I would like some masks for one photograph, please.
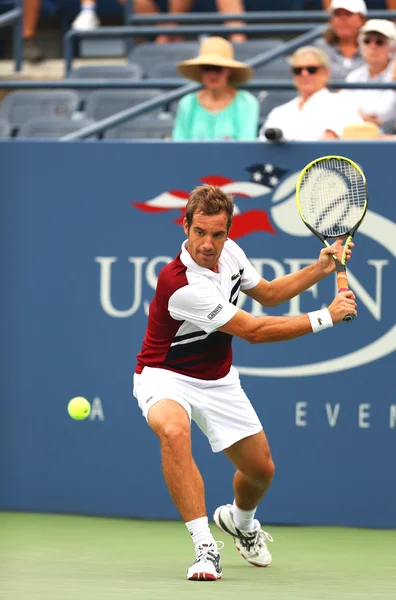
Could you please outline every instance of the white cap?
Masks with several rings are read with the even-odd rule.
[[[396,25],[392,21],[384,19],[372,19],[368,20],[360,30],[360,34],[362,33],[375,32],[381,34],[392,41],[396,41]]]
[[[358,13],[363,15],[367,15],[367,8],[366,4],[364,0],[332,0],[329,8],[330,12],[332,12],[338,9],[343,9],[348,11],[352,13]]]

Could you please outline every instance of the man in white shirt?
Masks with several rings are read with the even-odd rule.
[[[362,118],[357,111],[348,103],[343,101],[338,94],[330,92],[326,87],[330,76],[328,56],[321,50],[312,46],[298,48],[291,60],[293,78],[298,94],[294,99],[273,109],[269,114],[260,132],[259,139],[266,140],[266,131],[273,128],[280,129],[283,134],[283,139],[290,141],[311,141],[340,138],[345,126],[362,122]]]
[[[171,496],[188,529],[195,547],[196,560],[187,571],[187,579],[199,581],[216,580],[222,577],[219,548],[209,529],[203,480],[191,452],[191,418],[206,435],[214,452],[223,451],[237,469],[233,481],[235,503],[218,507],[214,515],[215,522],[220,529],[231,536],[237,549],[249,563],[261,567],[269,565],[272,559],[265,542],[273,539],[262,530],[259,521],[254,518],[257,506],[271,484],[274,468],[268,442],[258,417],[241,386],[238,373],[232,365],[232,335],[253,343],[261,343],[288,340],[333,326],[350,313],[356,314],[355,298],[351,291],[339,293],[328,308],[295,317],[267,316],[257,318],[237,307],[238,294],[243,292],[264,306],[276,306],[298,295],[334,271],[335,265],[332,254],[342,257],[342,246],[339,240],[321,251],[318,261],[296,272],[269,282],[262,278],[249,261],[241,248],[228,238],[233,218],[233,199],[217,187],[204,184],[192,192],[186,206],[184,230],[187,237],[178,256],[160,272],[155,295],[150,305],[148,323],[134,377],[134,394],[149,425],[160,440],[163,473]]]
[[[396,24],[391,21],[383,19],[373,19],[366,22],[359,35],[359,42],[366,65],[353,70],[346,78],[346,82],[390,82],[395,81]],[[352,109],[357,109],[365,121],[370,121],[378,125],[391,120],[396,120],[396,91],[391,89],[345,89],[340,92],[340,97],[349,103]]]

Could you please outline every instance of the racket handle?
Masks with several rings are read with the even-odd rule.
[[[347,314],[343,319],[343,321],[348,322],[352,321],[355,319],[355,315],[353,314]],[[338,293],[347,291],[350,289],[348,288],[339,288],[338,291]]]
[[[336,266],[336,274],[338,290],[338,293],[347,291],[349,290],[348,279],[345,264],[344,264],[337,260],[335,260]],[[348,322],[353,321],[356,315],[353,314],[347,314],[343,319],[343,321]],[[349,244],[349,239],[353,239],[349,237],[346,243]]]

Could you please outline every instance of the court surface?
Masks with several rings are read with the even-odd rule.
[[[226,542],[222,555],[223,579],[216,582],[188,582],[185,578],[186,569],[194,560],[193,547],[184,524],[180,522],[163,522],[15,513],[0,513],[0,600],[161,600],[236,599],[293,600],[396,599],[396,531],[313,527],[267,527],[275,541],[271,546],[274,562],[269,568],[253,568],[239,556],[230,538],[213,527],[215,538]]]

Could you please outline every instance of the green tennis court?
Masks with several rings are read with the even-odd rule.
[[[271,545],[274,561],[267,569],[254,568],[240,558],[230,539],[213,527],[215,538],[226,542],[222,555],[223,579],[216,582],[190,582],[185,579],[185,571],[194,558],[193,548],[184,524],[180,522],[146,521],[84,517],[14,513],[0,513],[0,598],[6,600],[82,600],[101,599],[122,600],[139,599],[150,600],[218,598],[231,600],[252,597],[274,600],[291,600],[396,599],[396,531],[314,527],[267,527],[276,541]]]

